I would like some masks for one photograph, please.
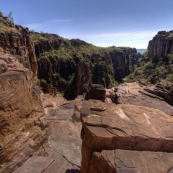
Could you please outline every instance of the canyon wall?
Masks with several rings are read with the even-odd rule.
[[[0,17],[0,45],[1,51],[14,55],[24,66],[24,67],[28,68],[33,71],[34,75],[37,76],[37,62],[35,54],[35,48],[30,36],[29,29],[21,26],[19,25],[14,25],[14,23],[10,22],[8,19]]]
[[[36,55],[38,62],[38,76],[41,81],[42,86],[46,84],[53,85],[57,91],[64,92],[64,96],[69,99],[74,99],[77,95],[85,93],[90,86],[97,83],[102,85],[108,88],[112,86],[116,80],[120,80],[121,79],[130,73],[130,68],[134,66],[137,63],[138,59],[141,55],[137,52],[135,48],[119,47],[111,46],[113,47],[103,48],[99,47],[89,44],[84,41],[77,39],[68,40],[54,34],[40,33],[31,32],[32,39],[35,44],[35,49]]]
[[[159,31],[156,36],[155,35],[151,41],[149,41],[148,48],[148,57],[152,59],[153,62],[158,62],[160,58],[160,60],[165,60],[166,56],[169,54],[173,54],[173,31],[165,32],[167,31]]]
[[[1,98],[0,103],[0,150],[1,148],[0,157],[0,172],[6,173],[10,173],[19,166],[27,159],[34,154],[43,155],[48,155],[44,148],[50,131],[45,115],[40,98],[40,93],[41,91],[38,85],[38,79],[34,78],[33,73],[28,69],[23,67],[15,58],[8,54],[4,54],[0,53],[0,67],[1,71],[0,78],[0,94]]]
[[[0,172],[7,173],[11,173],[30,157],[33,155],[37,155],[44,156],[48,155],[49,146],[48,148],[47,138],[50,133],[49,125],[46,119],[43,107],[41,102],[40,95],[41,91],[39,85],[39,81],[37,78],[37,64],[34,45],[29,34],[28,29],[20,26],[16,26],[5,18],[0,18],[0,99],[0,167]]]

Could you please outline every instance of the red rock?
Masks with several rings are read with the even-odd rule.
[[[10,173],[19,166],[31,156],[34,154],[39,155],[48,155],[47,150],[41,150],[45,147],[42,146],[47,142],[47,138],[50,133],[50,129],[46,120],[44,110],[41,103],[40,96],[40,90],[37,79],[33,75],[33,74],[30,70],[25,68],[13,57],[9,55],[0,55],[1,59],[5,62],[8,68],[7,71],[0,74],[0,137],[0,146],[1,150],[0,155],[0,172],[6,173]],[[8,66],[12,63],[13,65]]]
[[[160,152],[140,151],[121,150],[117,149],[117,150],[102,151],[101,153],[96,152],[92,154],[90,161],[90,172],[93,173],[134,173],[138,172],[143,173],[161,173],[172,172],[173,170],[173,165],[172,161],[173,157],[173,153]]]
[[[107,110],[103,111],[93,111],[89,108],[96,104],[96,100],[93,102],[91,99],[88,103],[85,101],[81,109],[81,112],[83,128],[81,134],[83,142],[82,147],[82,162],[81,173],[89,172],[89,166],[91,154],[96,151],[100,152],[103,150],[126,149],[127,150],[139,150],[156,151],[173,152],[172,145],[173,147],[173,140],[172,142],[173,132],[172,130],[173,126],[173,120],[171,116],[169,116],[163,112],[156,109],[140,106],[136,106],[128,104],[117,105],[109,103],[103,103]]]

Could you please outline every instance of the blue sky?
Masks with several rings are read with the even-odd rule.
[[[173,4],[173,0],[5,0],[1,0],[0,11],[2,11],[4,15],[8,15],[11,10],[14,18],[14,23],[26,26],[35,31],[42,32],[55,33],[66,38],[78,38],[98,46],[126,46],[140,48],[147,48],[148,41],[152,39],[157,32],[161,30],[167,30],[165,31],[173,30],[173,9],[172,11]]]

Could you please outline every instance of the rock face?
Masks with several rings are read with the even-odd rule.
[[[158,152],[140,151],[136,151],[122,150],[116,149],[118,150],[107,151],[103,151],[100,153],[96,152],[92,154],[90,162],[90,172],[95,173],[128,173],[126,172],[134,173],[138,172],[140,173],[144,173],[148,172],[153,173],[159,172],[162,173],[171,172],[173,171],[172,167],[173,165],[172,161],[171,161],[173,157],[173,153]]]
[[[157,95],[162,98],[167,102],[172,105],[173,105],[173,93],[172,86],[168,86],[166,87],[160,84],[158,84],[155,86],[147,87],[145,90],[150,93]]]
[[[167,31],[162,31],[158,32],[156,36],[149,42],[148,47],[148,57],[152,59],[153,62],[158,62],[159,58],[163,58],[161,59],[164,60],[168,54],[173,54],[173,31],[165,32]]]
[[[173,145],[172,136],[173,118],[169,116],[163,112],[156,109],[141,106],[137,106],[126,104],[117,105],[109,103],[104,103],[100,101],[94,100],[90,100],[88,101],[84,101],[81,109],[81,113],[83,128],[81,132],[82,141],[82,163],[80,173],[92,173],[99,172],[97,168],[95,160],[99,160],[99,163],[109,164],[105,161],[103,156],[97,154],[91,155],[95,152],[100,152],[104,150],[116,150],[115,155],[118,149],[125,150],[149,151],[150,155],[158,156],[157,151],[164,152],[173,152],[172,145]],[[115,164],[120,162],[115,160],[114,164],[111,168],[107,167],[107,172],[114,169],[114,172],[125,172],[123,166],[116,168]],[[163,153],[163,161],[161,157],[158,162],[162,163],[165,162],[164,157],[171,157],[173,156],[168,154],[164,155]],[[140,152],[137,153],[136,159],[140,158]],[[162,170],[166,170],[170,168],[170,165],[166,165],[169,166]],[[149,157],[144,157],[145,163]],[[140,170],[138,167],[134,169],[139,172]],[[132,154],[127,154],[129,159]],[[137,160],[134,164],[138,164]],[[93,172],[93,164],[95,169]],[[147,164],[146,167],[151,168]],[[126,160],[121,161],[126,163]],[[102,164],[103,168],[105,166]]]
[[[1,17],[0,22],[6,30],[4,31],[0,29],[0,44],[1,50],[2,48],[5,53],[9,53],[15,56],[24,66],[24,67],[28,68],[33,71],[34,75],[37,76],[37,62],[35,54],[35,50],[34,43],[32,42],[28,28],[25,28],[19,25],[14,25],[14,23],[11,23],[7,20],[9,19],[2,18]]]
[[[83,98],[78,98],[75,100],[71,101],[67,101],[67,100],[63,98],[61,94],[56,95],[56,97],[52,97],[51,95],[47,94],[41,94],[42,101],[46,115],[47,120],[50,122],[51,132],[52,132],[49,137],[48,140],[50,144],[51,148],[53,152],[53,156],[54,162],[46,168],[43,172],[46,173],[66,173],[64,172],[73,173],[79,173],[80,168],[81,164],[81,141],[82,143],[80,136],[81,126],[81,122],[77,123],[72,117],[74,113],[74,106],[76,111],[80,112],[79,111],[82,103],[81,100]]]
[[[120,48],[116,47],[104,48],[99,48],[83,41],[78,39],[74,39],[70,40],[64,39],[58,35],[50,34],[31,33],[33,39],[35,44],[35,48],[36,56],[38,60],[38,78],[45,80],[49,84],[53,85],[58,91],[65,91],[65,97],[69,99],[74,99],[79,95],[85,93],[89,87],[93,84],[101,84],[107,88],[111,87],[115,79],[120,79],[129,74],[130,68],[136,64],[138,59],[141,55],[137,53],[136,49],[130,48]]]
[[[28,69],[24,68],[22,64],[18,63],[16,59],[10,55],[0,54],[0,66],[1,71],[0,78],[0,93],[1,97],[0,104],[0,146],[1,150],[0,155],[0,172],[6,173],[10,173],[23,163],[26,160],[34,154],[38,155],[43,156],[47,155],[49,148],[45,149],[47,138],[50,133],[50,128],[48,127],[48,123],[45,117],[44,109],[43,109],[40,98],[40,90],[37,79],[35,79],[32,72]],[[2,70],[5,65],[6,69]]]
[[[116,97],[117,97],[115,93],[115,89],[114,87],[109,89],[106,89],[102,86],[104,85],[96,84],[92,84],[91,88],[89,89],[91,90],[88,90],[85,96],[85,100],[93,99],[98,100],[100,100],[106,102],[111,103],[116,101]]]
[[[85,98],[87,100],[92,99],[104,101],[106,98],[106,91],[104,87],[103,86],[103,85],[98,84],[94,84],[90,87],[92,88],[86,93]]]
[[[150,108],[154,108],[162,111],[169,115],[172,115],[173,113],[173,107],[169,104],[167,103],[170,103],[172,96],[171,92],[171,88],[166,89],[164,88],[159,88],[159,85],[154,85],[146,86],[140,83],[136,82],[131,82],[133,83],[127,83],[121,84],[116,87],[116,96],[115,103],[120,104],[131,104],[139,106],[145,106]]]

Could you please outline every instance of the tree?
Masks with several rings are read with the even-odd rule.
[[[12,12],[10,12],[7,17],[9,21],[14,22],[14,18],[12,16]]]
[[[0,10],[0,17],[3,17],[3,14]]]

